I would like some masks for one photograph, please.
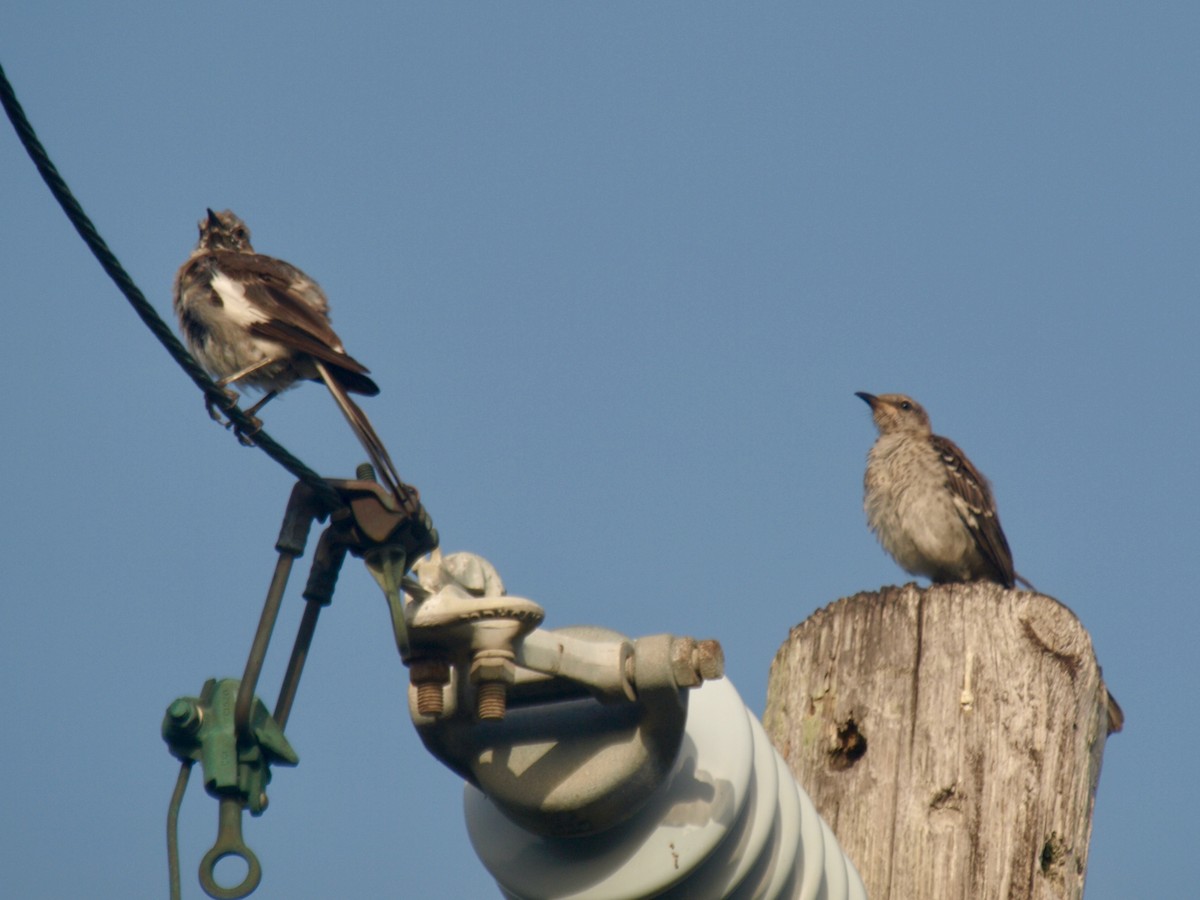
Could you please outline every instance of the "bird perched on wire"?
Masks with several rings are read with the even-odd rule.
[[[385,447],[367,417],[348,394],[376,395],[380,392],[365,366],[349,355],[330,324],[328,299],[316,282],[299,269],[285,261],[254,252],[246,224],[230,210],[217,213],[208,208],[206,218],[199,222],[199,243],[175,276],[173,305],[189,350],[223,390],[234,383],[264,391],[264,396],[244,413],[260,426],[254,416],[269,400],[302,380],[323,381],[372,462],[382,483],[403,503],[413,491],[401,482]],[[211,396],[206,401],[210,414],[217,418]],[[238,394],[225,389],[232,402]]]
[[[870,451],[864,480],[865,508],[869,526],[889,554],[910,574],[927,576],[934,582],[992,581],[1011,589],[1018,582],[1033,587],[1014,571],[1011,552],[999,520],[989,483],[957,446],[947,438],[933,434],[927,413],[916,401],[902,394],[874,395],[860,391],[856,395],[869,405],[880,435]]]

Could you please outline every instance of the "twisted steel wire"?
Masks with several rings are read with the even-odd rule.
[[[231,402],[219,387],[199,365],[149,302],[106,244],[54,165],[29,122],[4,71],[0,65],[0,101],[22,144],[54,197],[79,235],[138,315],[175,361],[193,381],[243,433],[253,434],[253,443],[295,477],[312,488],[331,510],[343,504],[339,496],[320,476],[262,430],[255,431],[256,424]]]

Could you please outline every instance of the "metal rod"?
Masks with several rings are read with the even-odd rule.
[[[309,600],[306,604],[293,647],[292,653],[283,679],[273,716],[281,731],[285,729],[296,694],[323,603],[317,601]]]
[[[294,559],[293,553],[281,551],[276,566],[239,688],[235,708],[235,731],[240,741],[247,735],[251,708],[257,685]]]
[[[331,603],[338,576],[348,550],[347,546],[336,539],[333,526],[323,531],[316,548],[307,584],[303,593],[306,605],[281,686],[274,714],[274,718],[281,730],[285,728],[299,685],[300,680],[314,634],[321,608]]]
[[[182,897],[178,843],[178,819],[182,801],[194,761],[187,759],[182,762],[180,770],[168,809],[167,826],[167,849],[171,900],[178,900]]]
[[[309,530],[315,518],[324,518],[325,511],[315,492],[302,482],[298,482],[291,491],[276,546],[279,557],[237,695],[235,710],[235,729],[239,741],[246,737],[253,700],[267,650],[280,608],[283,594],[295,559],[303,554]]]

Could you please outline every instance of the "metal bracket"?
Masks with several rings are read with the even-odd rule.
[[[437,553],[413,567],[416,580],[406,579],[406,622],[410,643],[410,714],[426,747],[445,764],[480,789],[512,819],[533,832],[551,835],[584,834],[602,830],[633,815],[668,774],[678,752],[686,723],[687,689],[723,675],[723,656],[718,643],[660,634],[633,641],[607,629],[586,627],[546,630],[539,628],[545,613],[534,601],[506,595],[499,575],[487,561],[471,554],[456,554],[443,558]]]
[[[242,810],[248,808],[254,816],[265,811],[271,762],[295,766],[299,759],[283,736],[322,606],[330,605],[340,569],[347,553],[362,557],[381,585],[393,609],[403,609],[399,586],[410,561],[436,547],[438,538],[423,507],[410,510],[374,481],[371,467],[360,466],[358,480],[328,480],[343,504],[330,511],[312,489],[298,482],[290,497],[276,545],[278,559],[241,680],[209,680],[199,698],[179,698],[170,705],[163,723],[163,738],[184,767],[168,815],[169,855],[173,897],[179,894],[175,823],[191,763],[202,762],[206,790],[220,801],[218,837],[200,865],[200,886],[212,897],[229,900],[245,897],[257,887],[262,875],[259,861],[242,839]],[[306,605],[272,716],[256,695],[257,685],[294,560],[302,555],[313,520],[331,519],[321,536],[304,593]],[[240,884],[224,888],[214,880],[215,864],[229,855],[244,859],[249,871]],[[401,626],[396,633],[402,657],[407,658],[407,642]]]
[[[261,867],[256,857],[242,839],[241,818],[243,809],[249,809],[252,815],[262,815],[268,804],[266,788],[271,778],[270,765],[274,763],[293,766],[299,763],[298,757],[261,701],[255,698],[252,704],[246,733],[239,737],[236,726],[236,708],[240,682],[234,679],[209,679],[199,697],[180,697],[170,704],[162,724],[162,734],[172,754],[182,761],[202,763],[205,790],[220,801],[219,825],[217,840],[201,862],[199,875],[202,888],[211,896],[227,900],[244,897],[256,888],[261,878]],[[247,863],[248,873],[240,884],[228,888],[218,885],[213,874],[217,863],[226,856],[238,856]]]

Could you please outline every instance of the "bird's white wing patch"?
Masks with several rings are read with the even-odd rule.
[[[980,527],[977,517],[979,511],[974,508],[964,498],[957,494],[954,494],[952,499],[955,507],[963,520],[969,527],[974,528]]]
[[[266,321],[267,316],[247,299],[243,283],[229,277],[225,273],[217,272],[211,279],[211,287],[221,299],[228,318],[236,324],[246,326],[256,323]]]

